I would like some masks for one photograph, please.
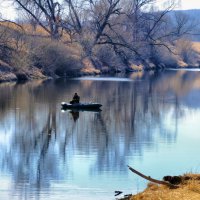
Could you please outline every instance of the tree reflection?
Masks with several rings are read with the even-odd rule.
[[[200,88],[200,74],[187,72],[177,71],[179,72],[167,72],[158,74],[145,74],[139,79],[137,78],[130,82],[108,81],[64,80],[41,82],[28,82],[24,84],[4,84],[0,85],[0,121],[1,119],[0,130],[1,138],[8,138],[4,141],[0,141],[0,161],[1,171],[11,172],[13,176],[13,181],[17,186],[29,183],[30,190],[32,186],[38,189],[42,187],[50,187],[51,180],[59,180],[64,179],[68,173],[77,173],[70,169],[70,163],[77,152],[82,155],[95,155],[95,162],[91,165],[90,170],[91,175],[105,171],[123,171],[127,164],[126,160],[128,156],[141,155],[142,157],[145,148],[154,148],[156,137],[161,137],[165,143],[170,143],[176,141],[179,119],[185,115],[184,106],[190,106],[189,101],[191,92],[200,98],[199,92]],[[70,112],[61,113],[60,102],[69,100],[74,92],[78,92],[83,100],[87,102],[92,100],[103,104],[102,112],[93,113],[89,112]],[[169,127],[165,124],[168,117],[175,121],[174,127]],[[200,106],[195,104],[195,108]]]

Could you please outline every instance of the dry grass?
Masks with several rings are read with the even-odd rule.
[[[95,69],[93,64],[92,63],[88,58],[84,58],[82,61],[84,67],[83,68],[81,71],[83,74],[98,74],[101,72],[99,70]]]
[[[22,31],[22,27],[21,27],[14,23],[12,22],[7,21],[3,22],[0,22],[0,26],[1,26],[5,28],[11,29],[17,31]]]
[[[69,71],[74,73],[76,70],[80,70],[82,68],[81,61],[82,50],[79,44],[70,44],[66,45],[59,41],[53,41],[48,37],[48,33],[43,29],[39,26],[37,26],[36,30],[33,30],[32,26],[28,24],[22,24],[18,27],[15,23],[7,22],[1,22],[0,25],[1,31],[6,34],[9,39],[9,46],[15,50],[10,53],[11,57],[8,62],[12,66],[17,70],[25,70],[33,66],[37,66],[41,69],[42,68],[46,75],[52,75],[56,73],[63,76],[65,74]],[[62,39],[66,40],[68,36],[64,35]],[[42,37],[33,37],[30,35],[36,35]],[[34,70],[33,76],[35,76],[35,72]],[[40,77],[41,77],[40,71]]]
[[[17,79],[16,75],[11,72],[1,72],[0,70],[0,82],[1,82],[16,81]]]
[[[199,200],[200,198],[200,176],[199,174],[193,175],[195,174],[188,174],[183,176],[183,177],[186,176],[191,178],[189,180],[185,180],[181,183],[179,188],[177,189],[171,189],[165,186],[161,185],[154,184],[152,183],[148,184],[148,185],[147,189],[140,193],[136,195],[131,196],[130,198],[126,198],[126,199],[131,200]]]
[[[192,45],[193,49],[197,52],[200,53],[200,42],[193,42]]]
[[[144,67],[144,66],[141,65],[131,64],[130,68],[135,71],[143,71]]]
[[[49,33],[40,26],[36,26],[36,29],[33,29],[33,26],[31,24],[25,23],[19,24],[19,25],[13,22],[6,21],[4,22],[0,22],[0,26],[7,29],[8,30],[18,32],[18,34],[24,34],[30,36],[36,36],[44,38],[44,39],[50,37]],[[65,32],[62,33],[62,38],[60,39],[64,42],[68,42],[71,41],[70,38],[70,36]]]
[[[17,31],[21,33],[27,33],[25,34],[30,35],[34,34],[35,35],[46,36],[48,35],[47,31],[44,30],[41,26],[37,26],[35,31],[34,29],[33,31],[33,27],[29,24],[26,23],[18,25],[16,23],[8,21],[3,21],[5,22],[0,22],[0,26],[1,26],[8,29],[15,31]]]
[[[195,67],[199,67],[199,61],[200,57],[199,56],[200,48],[198,42],[194,43],[188,40],[184,39],[181,39],[176,42],[176,48],[177,52],[179,55],[181,59],[181,63],[180,66],[183,67],[191,66]],[[183,64],[184,63],[186,64]]]

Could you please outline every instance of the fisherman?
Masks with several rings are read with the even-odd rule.
[[[79,103],[80,102],[80,98],[76,92],[73,97],[72,101],[69,102],[72,104]]]

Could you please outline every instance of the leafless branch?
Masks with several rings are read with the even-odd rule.
[[[151,182],[153,182],[159,184],[165,185],[173,189],[179,188],[179,186],[175,185],[172,184],[166,181],[162,181],[155,179],[154,179],[149,176],[147,176],[143,174],[129,166],[128,165],[129,170],[143,178]]]

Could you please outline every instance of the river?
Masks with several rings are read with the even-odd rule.
[[[200,71],[172,70],[162,72],[136,73],[125,76],[86,77],[64,80],[33,81],[24,83],[0,83],[0,177],[1,181],[0,194],[0,200],[6,199],[11,200],[69,200],[73,199],[90,200],[115,200],[115,190],[123,191],[122,195],[142,191],[146,186],[148,182],[129,171],[127,165],[153,178],[160,179],[166,175],[179,175],[185,173],[199,173],[200,169],[200,82]],[[102,111],[98,112],[61,110],[61,102],[70,100],[75,92],[79,94],[82,102],[97,102],[102,104]]]

